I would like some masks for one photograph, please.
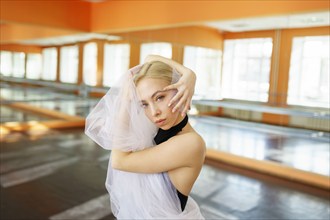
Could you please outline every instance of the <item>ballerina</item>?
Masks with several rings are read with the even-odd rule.
[[[106,186],[109,192],[113,214],[119,219],[204,219],[197,204],[189,195],[202,167],[205,156],[205,144],[203,138],[190,126],[186,111],[189,107],[194,86],[194,75],[192,71],[172,60],[157,56],[149,56],[145,64],[134,67],[118,81],[118,87],[111,89],[101,100],[86,119],[86,134],[103,147],[112,150],[108,168]],[[185,77],[187,83],[177,82]]]

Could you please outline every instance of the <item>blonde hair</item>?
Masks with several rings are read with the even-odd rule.
[[[134,75],[133,80],[136,86],[142,79],[147,78],[161,79],[165,81],[169,84],[173,83],[172,82],[173,68],[168,65],[162,62],[158,61],[152,61],[154,62],[149,62],[144,64],[141,69],[138,73]]]

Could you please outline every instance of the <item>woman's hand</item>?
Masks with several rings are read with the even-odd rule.
[[[175,102],[176,103],[172,110],[173,113],[179,109],[183,109],[181,111],[182,116],[184,116],[190,109],[191,105],[191,101],[194,93],[196,78],[194,72],[190,71],[188,71],[180,77],[179,81],[176,83],[168,86],[163,89],[166,90],[177,89],[177,93],[176,94],[170,101],[168,105],[168,106],[172,106]]]
[[[168,106],[172,106],[175,102],[176,103],[172,110],[174,112],[179,109],[182,109],[181,113],[183,117],[186,113],[187,113],[191,106],[191,102],[194,92],[196,80],[196,76],[194,72],[188,68],[170,59],[157,55],[148,55],[145,60],[145,62],[161,61],[169,65],[173,68],[177,70],[181,76],[178,82],[174,84],[168,86],[164,88],[164,90],[177,89],[177,93],[170,101]]]

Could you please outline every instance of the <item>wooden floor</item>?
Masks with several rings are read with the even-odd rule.
[[[81,129],[60,130],[52,130],[38,137],[25,133],[17,134],[17,139],[10,142],[2,142],[1,147],[0,177],[1,187],[1,219],[29,219],[33,220],[44,219],[113,219],[109,204],[108,195],[104,186],[109,153],[96,145],[86,137]],[[204,166],[191,194],[200,206],[203,213],[207,219],[329,219],[329,191],[323,190],[313,191],[303,187],[291,186],[282,181],[274,179],[261,178],[257,175],[253,176],[241,173],[237,170],[219,166],[209,163]]]

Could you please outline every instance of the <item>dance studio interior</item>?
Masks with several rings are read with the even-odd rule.
[[[110,151],[102,148],[90,139],[84,132],[86,116],[113,85],[117,77],[132,67],[142,63],[150,53],[169,58],[193,70],[197,77],[195,92],[188,115],[190,124],[203,138],[206,144],[206,158],[200,174],[194,185],[190,195],[197,203],[205,219],[246,220],[288,219],[295,220],[328,220],[330,216],[330,89],[329,60],[330,8],[328,0],[306,0],[296,1],[274,0],[257,1],[241,0],[236,1],[222,0],[215,1],[189,0],[126,0],[1,0],[0,29],[1,119],[0,130],[1,150],[0,172],[1,196],[0,219],[5,220],[92,220],[115,220],[105,185]]]

